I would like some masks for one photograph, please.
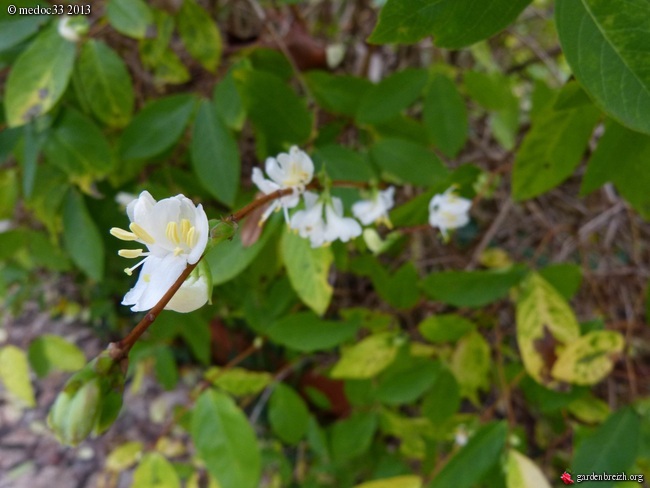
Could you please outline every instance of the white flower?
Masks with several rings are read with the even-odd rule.
[[[384,223],[388,228],[392,227],[388,215],[388,211],[394,206],[394,193],[395,189],[392,186],[383,191],[376,191],[372,200],[362,200],[355,203],[352,207],[352,212],[356,218],[360,220],[363,225],[369,225],[374,222],[379,223]]]
[[[335,197],[326,205],[320,200],[319,196],[311,192],[305,192],[304,196],[305,202],[305,210],[301,210],[295,213],[291,219],[290,227],[298,232],[301,237],[310,239],[311,246],[315,248],[339,239],[344,242],[361,235],[361,227],[357,221],[352,218],[343,217],[343,206],[341,200]],[[325,211],[326,221],[323,217],[323,207]]]
[[[325,242],[325,223],[323,219],[323,203],[317,194],[310,192],[304,192],[305,210],[298,210],[292,217],[290,223],[290,227],[298,232],[301,237],[310,239],[312,247],[321,247]]]
[[[465,225],[469,222],[469,210],[472,204],[471,200],[457,196],[454,192],[454,187],[451,187],[442,194],[435,195],[430,202],[429,207],[429,222],[431,226],[440,228],[442,234],[446,237],[448,229],[453,229],[461,227]]]
[[[71,42],[76,42],[80,40],[80,36],[78,30],[70,24],[72,17],[65,15],[59,20],[57,27],[58,32],[60,36],[67,40]]]
[[[195,268],[188,278],[184,282],[165,307],[165,309],[171,310],[182,313],[188,313],[198,309],[208,302],[212,289],[212,283],[209,274],[209,269],[208,265],[202,266],[206,261],[202,261],[197,268]]]
[[[305,191],[305,186],[313,179],[314,166],[310,157],[296,146],[291,146],[289,153],[281,153],[275,158],[267,158],[265,165],[265,170],[270,179],[265,179],[262,171],[258,168],[253,168],[252,179],[253,183],[266,195],[282,189],[293,189],[292,193],[272,202],[262,217],[260,222],[264,222],[273,211],[280,208],[284,208],[285,218],[289,222],[288,209],[298,205],[300,194]]]
[[[340,198],[332,197],[332,204],[326,206],[325,210],[327,221],[325,231],[325,241],[331,242],[338,239],[344,242],[346,242],[361,235],[362,231],[360,224],[355,219],[347,217],[343,217],[343,206]]]
[[[134,266],[124,270],[129,276],[136,268],[143,266],[139,278],[135,286],[125,296],[121,304],[132,305],[131,311],[141,311],[148,310],[156,304],[179,277],[188,264],[195,264],[201,257],[207,244],[209,231],[208,219],[201,205],[195,207],[191,200],[181,195],[164,199],[158,202],[145,190],[138,198],[128,204],[127,211],[130,221],[130,232],[119,228],[112,228],[110,233],[121,240],[138,242],[147,246],[148,252],[141,249],[124,249],[117,252],[120,256],[128,258],[144,258]]]

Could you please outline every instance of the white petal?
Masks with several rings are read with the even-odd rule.
[[[340,216],[336,210],[336,209],[329,205],[325,209],[327,221],[325,232],[325,239],[331,242],[337,239],[339,239],[344,242],[361,235],[362,229],[358,222],[352,218],[345,218]]]
[[[186,259],[182,256],[176,256],[169,254],[161,259],[154,256],[147,257],[141,271],[136,285],[131,291],[126,294],[122,303],[126,305],[135,305],[130,309],[135,312],[148,310],[155,306],[179,277],[187,265]]]
[[[265,165],[266,174],[278,185],[282,185],[282,181],[284,180],[286,171],[282,166],[278,159],[272,158],[267,158]],[[277,157],[279,158],[282,154]]]
[[[265,194],[269,194],[280,189],[280,186],[276,183],[264,178],[262,171],[258,168],[253,168],[252,176],[251,181]]]
[[[195,245],[192,249],[187,258],[189,264],[194,264],[199,260],[206,248],[209,236],[209,222],[206,214],[201,204],[199,204],[195,209],[195,216],[192,222],[195,228],[196,236],[197,240]]]
[[[147,213],[151,210],[156,203],[156,201],[151,195],[148,191],[143,191],[136,199],[131,201],[127,206],[127,214],[131,222],[142,220]]]
[[[207,279],[201,275],[195,279],[191,277],[187,279],[165,307],[165,309],[183,313],[188,313],[196,310],[206,304],[209,298],[209,293]]]

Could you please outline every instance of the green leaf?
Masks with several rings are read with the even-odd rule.
[[[331,370],[330,377],[337,379],[366,379],[374,377],[386,368],[392,363],[396,356],[399,346],[396,334],[392,332],[381,332],[370,336],[357,343],[343,350],[341,357]]]
[[[376,394],[376,398],[383,403],[389,405],[395,405],[406,404],[414,402],[432,387],[441,368],[439,363],[426,358],[427,360],[413,361],[413,364],[405,369],[399,369],[389,376],[381,379]]]
[[[545,280],[537,273],[531,272],[522,284],[516,307],[517,339],[523,362],[527,372],[537,381],[543,384],[550,381],[550,369],[552,365],[546,363],[550,355],[556,353],[556,343],[567,345],[577,340],[580,334],[579,326],[573,312],[562,296]]]
[[[418,476],[408,475],[402,475],[404,476],[399,476],[370,481],[355,485],[355,488],[422,488],[422,481]]]
[[[198,453],[205,463],[208,471],[219,483],[222,488],[257,488],[260,476],[261,466],[260,455],[255,434],[246,417],[230,397],[224,394],[211,390],[207,390],[199,397],[192,414],[191,434]]]
[[[251,371],[243,368],[232,368],[228,370],[216,367],[211,367],[205,374],[205,378],[217,387],[230,394],[236,396],[244,396],[255,395],[259,393],[273,381],[273,376],[266,372]]]
[[[105,254],[103,241],[95,223],[91,217],[82,196],[76,190],[70,190],[65,199],[63,209],[63,244],[72,260],[87,276],[96,281],[103,280]]]
[[[248,112],[251,121],[254,127],[258,145],[258,155],[272,155],[282,151],[289,145],[294,144],[300,145],[308,140],[311,134],[312,124],[312,117],[304,102],[281,78],[264,71],[240,69],[235,71],[233,75]]]
[[[480,333],[473,331],[459,341],[451,360],[451,368],[460,386],[461,395],[468,398],[475,404],[479,405],[478,390],[488,390],[490,386],[490,368],[491,364],[490,355],[490,347]]]
[[[361,99],[357,111],[356,119],[359,124],[377,124],[389,120],[414,103],[421,93],[427,81],[427,72],[422,69],[409,68],[392,74],[367,90]]]
[[[267,223],[266,227],[261,236],[255,243],[248,247],[244,246],[241,240],[241,233],[237,232],[234,237],[230,240],[222,242],[208,251],[205,258],[210,266],[211,273],[214,286],[220,285],[229,281],[237,276],[247,268],[264,247],[277,228],[277,221],[272,220]]]
[[[32,407],[36,405],[33,391],[29,376],[29,370],[27,356],[22,350],[12,345],[8,345],[0,348],[0,379],[8,391],[24,402],[27,406]]]
[[[448,48],[461,48],[492,36],[510,24],[532,0],[492,0],[478,9],[472,0],[388,0],[380,13],[377,25],[367,42],[380,44],[391,43],[414,43],[427,36],[433,36],[436,46]]]
[[[110,0],[107,6],[107,12],[108,20],[112,27],[119,32],[127,36],[139,39],[144,39],[148,28],[153,25],[154,19],[151,11],[147,4],[141,0]]]
[[[578,291],[582,282],[582,269],[579,265],[568,263],[559,263],[551,265],[539,270],[539,274],[555,288],[566,300],[570,300]]]
[[[613,360],[622,352],[625,341],[620,333],[613,331],[592,331],[574,341],[567,344],[566,348],[562,351],[554,365],[551,373],[554,378],[569,383],[584,385],[592,385],[604,379],[612,370],[614,366]]]
[[[253,69],[268,72],[280,78],[284,81],[289,81],[294,73],[294,69],[284,54],[279,50],[270,48],[256,47],[248,54],[247,59],[250,63]]]
[[[9,127],[20,126],[49,111],[63,95],[71,76],[75,55],[75,44],[64,39],[58,34],[56,26],[52,26],[41,32],[25,51],[18,58],[12,68],[7,79],[4,99],[7,123]]]
[[[600,116],[599,111],[590,105],[570,110],[556,111],[549,109],[534,122],[532,128],[526,136],[516,156],[513,170],[512,193],[514,200],[525,200],[541,194],[555,187],[569,177],[580,162],[595,125]]]
[[[323,315],[328,307],[334,290],[328,281],[329,270],[333,260],[333,255],[330,247],[312,248],[308,239],[304,239],[291,231],[285,230],[281,243],[281,251],[291,285],[301,300],[313,310],[317,315]]]
[[[297,444],[303,437],[306,434],[309,422],[309,412],[305,403],[301,397],[291,388],[279,382],[270,398],[268,415],[271,427],[274,433],[284,442],[290,444]]]
[[[159,453],[155,452],[150,452],[145,454],[133,474],[133,486],[137,486],[143,488],[181,488],[181,483],[179,477],[171,463]]]
[[[375,178],[375,172],[364,155],[340,145],[325,145],[317,148],[312,155],[317,171],[324,167],[328,176],[334,180],[345,180],[367,182]]]
[[[190,150],[193,168],[202,185],[218,200],[229,206],[233,206],[240,181],[240,157],[238,147],[228,128],[217,114],[211,102],[202,100],[194,125]]]
[[[505,444],[508,430],[505,422],[493,422],[482,427],[469,441],[466,445],[447,462],[434,479],[428,488],[470,488],[475,486],[494,465],[498,463]]]
[[[220,82],[215,85],[213,96],[213,101],[216,111],[229,128],[237,131],[241,130],[244,124],[246,115],[242,99],[237,89],[231,69]]]
[[[39,377],[43,377],[54,370],[73,372],[83,368],[86,363],[86,359],[84,353],[75,345],[58,336],[49,334],[45,334],[38,337],[31,342],[28,351],[28,355],[29,361],[33,369]]]
[[[18,197],[19,188],[20,186],[17,174],[17,169],[13,169],[3,168],[2,172],[0,172],[0,219],[7,219],[12,217],[15,211],[15,207]]]
[[[157,155],[168,149],[175,144],[182,134],[194,109],[196,100],[191,94],[181,94],[158,99],[150,103],[134,117],[121,136],[120,145],[122,158],[126,160],[139,159],[147,159]]]
[[[640,418],[630,406],[616,412],[603,424],[577,446],[573,462],[573,473],[617,473],[626,472],[632,465],[636,458],[639,447],[642,427]],[[614,486],[614,482],[598,481],[586,481],[580,485],[589,488],[610,487]]]
[[[455,342],[467,333],[475,329],[475,325],[467,319],[461,316],[453,314],[444,314],[431,316],[422,321],[418,326],[420,333],[424,338],[434,343],[445,342]]]
[[[556,10],[556,20],[559,37],[566,58],[575,76],[599,106],[610,116],[631,129],[650,134],[650,74],[647,69],[650,59],[650,51],[638,48],[650,42],[650,5],[645,1],[607,0],[579,0],[567,2],[558,2]]]
[[[330,433],[331,451],[335,462],[345,462],[359,456],[368,450],[377,427],[377,416],[373,413],[359,413],[357,412],[346,419],[336,422],[332,427]]]
[[[498,300],[506,296],[511,288],[517,285],[527,272],[523,266],[514,266],[506,270],[470,271],[449,271],[432,273],[421,282],[426,294],[436,300],[460,307],[479,307]]]
[[[18,45],[22,42],[26,40],[38,31],[42,24],[43,24],[50,18],[46,15],[27,15],[25,16],[19,15],[14,17],[4,18],[0,17],[0,51],[4,51]]]
[[[83,45],[79,59],[75,69],[75,78],[76,84],[83,93],[83,95],[94,115],[108,126],[120,128],[126,125],[130,121],[134,105],[134,94],[131,79],[125,64],[120,56],[102,41],[91,39]]]
[[[45,143],[44,152],[49,162],[62,170],[73,179],[84,179],[88,176],[99,176],[104,175],[112,169],[114,161],[110,146],[104,135],[92,120],[72,109],[66,109]]]
[[[623,197],[646,219],[650,218],[650,194],[647,190],[650,185],[650,174],[647,170],[647,163],[650,159],[650,136],[630,130],[610,120],[606,124],[605,132],[591,156],[581,187],[581,194],[585,195],[607,182],[612,182]],[[616,161],[615,166],[611,161]]]
[[[337,76],[326,72],[313,70],[306,73],[305,78],[318,104],[323,108],[331,113],[340,114],[353,117],[357,114],[359,106],[363,97],[373,86],[369,80],[351,76]]]
[[[551,486],[541,470],[532,460],[515,450],[511,448],[508,453],[507,470],[506,468],[507,478],[507,488],[551,488]]]
[[[272,341],[298,351],[309,353],[320,350],[327,350],[354,337],[359,327],[356,322],[348,322],[324,320],[311,312],[302,312],[289,315],[273,323],[266,332]]]
[[[198,5],[195,0],[184,0],[177,18],[179,34],[186,48],[190,55],[201,63],[208,71],[213,72],[215,71],[220,61],[222,49],[222,41],[217,27],[208,12]]]
[[[461,404],[460,388],[453,374],[444,366],[437,374],[431,387],[422,404],[422,414],[428,418],[435,426],[441,425],[457,412]]]
[[[513,149],[519,127],[519,102],[512,89],[512,80],[504,74],[497,72],[487,74],[473,71],[464,74],[465,86],[471,98],[491,112],[487,121],[496,140],[505,148],[509,150]]]
[[[465,144],[468,137],[468,121],[465,103],[454,83],[448,76],[439,73],[434,75],[430,83],[428,91],[424,101],[423,115],[426,128],[431,142],[443,152],[447,157],[455,157]]]
[[[422,186],[430,186],[448,177],[448,170],[434,153],[423,146],[406,140],[387,138],[376,142],[370,149],[370,156],[372,160],[380,169],[383,178],[389,181],[397,183],[410,183]]]

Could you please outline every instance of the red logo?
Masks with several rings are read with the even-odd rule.
[[[575,484],[571,477],[571,474],[565,471],[562,475],[561,478],[565,485]]]

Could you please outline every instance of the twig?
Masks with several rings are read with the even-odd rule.
[[[111,355],[115,361],[121,360],[128,356],[129,351],[137,341],[151,325],[162,311],[190,274],[198,264],[200,258],[196,263],[188,265],[168,291],[163,296],[156,305],[152,308],[126,337],[117,343],[116,347],[112,349]]]

